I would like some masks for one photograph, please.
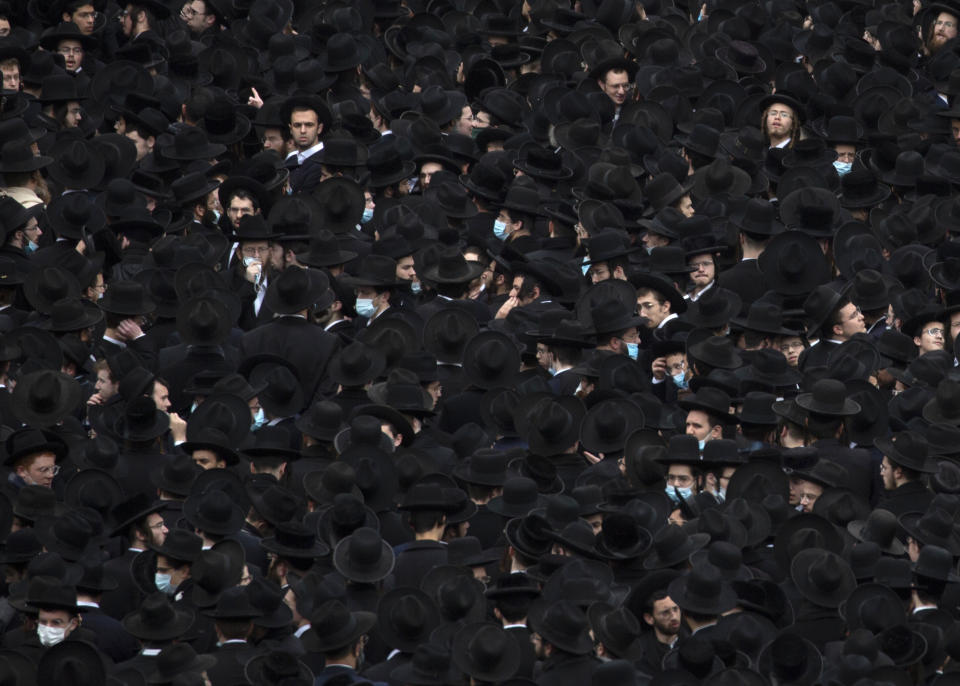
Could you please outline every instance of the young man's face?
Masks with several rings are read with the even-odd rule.
[[[193,450],[192,457],[193,461],[204,470],[216,468],[221,468],[225,467],[225,462],[216,455],[213,451],[203,449]]]
[[[709,440],[712,433],[714,433],[714,428],[711,424],[709,415],[701,410],[689,410],[685,423],[685,433],[703,441]]]
[[[773,138],[785,138],[789,136],[793,124],[793,120],[795,115],[792,108],[782,103],[774,103],[767,112],[764,124],[768,135]]]
[[[670,303],[665,299],[661,299],[660,295],[652,291],[642,291],[637,294],[638,308],[640,315],[647,318],[647,328],[656,328],[670,313]]]
[[[57,471],[55,454],[51,452],[42,452],[21,464],[16,469],[17,476],[20,476],[27,485],[35,485],[50,488]]]
[[[924,324],[921,329],[918,336],[914,336],[914,343],[918,347],[920,355],[930,352],[945,349],[944,323],[937,321],[931,321]]]
[[[688,261],[688,266],[696,269],[690,275],[690,280],[694,283],[696,287],[701,288],[713,281],[716,275],[716,270],[713,258],[709,255],[702,254],[691,257]]]
[[[680,609],[677,605],[669,596],[662,599],[654,601],[652,605],[652,614],[644,613],[644,619],[646,623],[654,628],[660,633],[667,636],[674,636],[679,633],[681,622],[681,613]]]
[[[797,367],[799,357],[803,350],[803,342],[801,338],[797,336],[781,337],[778,347],[787,360],[788,366]]]
[[[290,131],[296,148],[300,151],[305,151],[315,146],[319,141],[319,136],[323,128],[319,121],[317,112],[313,110],[294,110],[290,116]]]
[[[244,216],[256,214],[256,212],[253,200],[249,198],[243,198],[235,196],[229,200],[228,206],[225,212],[235,228],[239,228],[240,219]]]
[[[14,63],[0,67],[0,73],[2,73],[2,86],[4,90],[19,91],[21,84],[19,63]]]
[[[628,73],[624,70],[609,70],[602,79],[598,79],[598,84],[602,90],[614,103],[618,107],[624,104],[632,89],[632,85]]]
[[[82,45],[78,40],[66,39],[60,41],[57,47],[57,52],[64,57],[66,71],[75,72],[81,65],[84,55],[84,51]]]
[[[859,308],[852,303],[847,303],[837,314],[837,322],[834,326],[834,333],[839,340],[847,340],[857,333],[862,333],[866,332],[865,320]]]
[[[65,21],[70,21],[77,25],[81,33],[85,35],[91,35],[94,31],[97,12],[92,4],[85,4],[76,8],[72,14],[64,12],[62,18]]]

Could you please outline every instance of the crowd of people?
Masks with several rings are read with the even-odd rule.
[[[135,0],[0,0],[0,452],[0,683],[8,685],[401,686],[934,685],[960,684],[960,240],[960,6],[951,1],[643,0]]]

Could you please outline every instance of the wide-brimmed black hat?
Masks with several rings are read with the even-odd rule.
[[[225,340],[231,329],[231,318],[229,308],[217,298],[211,297],[196,297],[181,304],[177,311],[177,330],[182,341],[190,345],[218,345]]]
[[[373,583],[387,577],[394,568],[395,557],[390,544],[383,540],[377,531],[371,528],[361,527],[338,543],[333,553],[333,563],[338,572],[348,580],[364,583]]]
[[[701,564],[695,565],[687,575],[679,577],[670,583],[668,590],[670,596],[682,610],[703,615],[719,615],[734,607],[736,603],[736,595],[717,567],[706,561]]]
[[[83,139],[71,138],[64,138],[62,142],[55,144],[51,151],[55,160],[47,169],[50,176],[65,188],[77,190],[91,188],[100,183],[103,178],[106,167],[104,157],[94,148],[93,144]],[[72,77],[67,77],[72,81]]]
[[[621,399],[615,400],[611,399],[594,404],[582,419],[580,430],[580,441],[585,449],[597,454],[602,453],[608,454],[622,451],[629,435],[635,430],[644,426],[644,413],[635,403]]]
[[[111,283],[103,297],[98,304],[103,311],[111,314],[133,316],[149,314],[155,310],[155,304],[148,295],[144,286],[136,280],[122,280]]]
[[[394,649],[404,652],[413,652],[419,644],[428,642],[431,632],[440,624],[440,612],[435,601],[422,590],[406,587],[400,587],[389,591],[381,597],[377,607],[377,625],[380,633],[387,645]]]
[[[941,508],[933,507],[926,512],[916,512],[906,513],[900,516],[899,521],[904,531],[912,538],[924,545],[934,545],[945,549],[955,556],[960,555],[960,534],[955,527],[950,514]]]
[[[528,616],[528,625],[546,641],[566,652],[578,655],[585,655],[592,651],[593,646],[589,634],[589,624],[585,612],[570,600],[562,599],[557,602],[548,602],[544,600],[535,601],[531,607]]]
[[[112,509],[110,519],[111,535],[120,535],[130,525],[146,517],[150,514],[158,512],[165,507],[165,503],[142,494],[137,494],[119,503]]]
[[[802,231],[790,230],[775,235],[766,246],[758,261],[760,270],[772,290],[785,295],[806,295],[819,285],[827,282],[831,275],[830,268],[816,239]]]
[[[76,380],[61,372],[50,370],[42,370],[24,375],[16,385],[12,395],[12,413],[25,424],[39,428],[57,425],[66,417],[75,410],[81,399],[81,388]]]
[[[143,600],[137,610],[125,616],[122,621],[124,628],[133,636],[143,641],[155,641],[160,642],[172,640],[183,635],[194,621],[194,614],[191,610],[174,607],[169,597],[162,593],[158,592],[149,595]]]
[[[271,281],[265,297],[265,304],[278,314],[295,314],[315,306],[319,309],[325,309],[333,302],[334,296],[329,287],[329,281],[322,271],[315,269],[307,269],[291,266],[285,269]]]
[[[453,475],[465,483],[492,486],[503,486],[507,477],[507,467],[508,457],[506,453],[499,450],[483,448],[464,458],[453,470]]]
[[[856,586],[856,579],[848,563],[839,555],[823,549],[809,549],[800,551],[793,559],[790,566],[791,578],[804,598],[817,606],[835,608],[845,601]]]
[[[877,544],[883,552],[893,556],[902,556],[906,551],[906,547],[896,538],[900,532],[897,517],[894,513],[882,508],[877,508],[871,512],[865,520],[855,520],[847,523],[847,531],[855,538],[861,541],[869,541]]]
[[[44,452],[53,453],[57,462],[61,460],[67,455],[68,449],[67,445],[57,434],[43,429],[26,427],[18,430],[10,434],[5,441],[5,456],[2,464],[11,467],[21,458]]]
[[[822,379],[813,385],[811,392],[798,394],[795,401],[798,406],[811,413],[839,417],[855,415],[861,410],[859,404],[849,398],[844,383],[835,379]]]
[[[808,640],[796,634],[785,632],[778,636],[763,648],[758,659],[758,671],[769,678],[775,679],[777,683],[788,683],[800,686],[809,686],[816,683],[822,672],[823,666],[822,658],[815,645]]]
[[[310,617],[312,627],[302,636],[307,650],[319,652],[330,652],[351,645],[375,626],[378,617],[375,613],[362,611],[354,612],[349,611],[340,600],[332,599],[321,604]]]
[[[680,407],[686,410],[699,410],[716,417],[726,423],[736,423],[737,417],[730,413],[730,398],[725,392],[717,388],[706,386],[677,403]]]
[[[925,438],[920,434],[913,431],[904,431],[887,438],[878,438],[874,440],[874,446],[886,457],[897,466],[923,473],[935,473],[938,469],[929,458],[929,446]]]
[[[688,559],[693,553],[707,545],[710,540],[709,534],[701,533],[687,534],[681,527],[665,526],[655,533],[651,550],[645,559],[643,565],[645,569],[650,570],[666,569]]]
[[[579,440],[580,429],[586,410],[579,398],[561,396],[554,399],[546,398],[534,399],[530,402],[522,401],[515,419],[518,433],[526,438],[532,453],[542,456],[549,456],[566,450]]]
[[[276,522],[274,529],[274,535],[263,539],[260,545],[266,550],[275,554],[279,557],[288,558],[310,559],[325,556],[329,551],[329,547],[317,538],[316,531],[299,522],[290,521],[288,522]]]
[[[498,331],[486,331],[475,336],[467,343],[463,353],[463,373],[468,382],[482,389],[510,386],[520,367],[520,354],[513,339],[506,334]]]
[[[454,636],[451,651],[451,661],[461,672],[478,681],[500,682],[509,683],[516,673],[521,663],[521,652],[519,644],[514,641],[507,631],[500,626],[490,622],[478,622],[464,625]]]
[[[237,504],[232,500],[227,492],[219,489],[211,489],[207,492],[189,496],[184,502],[183,509],[184,515],[188,522],[198,529],[217,535],[227,536],[237,533],[243,525],[245,514]]]
[[[355,342],[343,348],[329,363],[327,373],[331,380],[343,386],[362,386],[377,378],[386,369],[386,360],[383,354],[376,349],[361,342]]]
[[[274,684],[296,684],[300,686],[313,682],[314,676],[309,667],[294,654],[280,649],[276,649],[253,657],[249,660],[244,668],[244,674],[249,683],[255,686],[266,686]]]

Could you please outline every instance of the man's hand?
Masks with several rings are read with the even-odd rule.
[[[134,319],[126,319],[121,321],[116,330],[123,340],[132,341],[144,335],[143,331],[139,324]]]
[[[170,412],[168,414],[170,426],[170,431],[175,444],[178,444],[186,441],[186,432],[187,422],[179,416],[179,414]]]
[[[255,285],[257,285],[262,269],[262,263],[259,261],[254,261],[245,268],[245,276],[246,280]]]
[[[667,364],[666,357],[658,357],[652,362],[651,369],[654,379],[661,381],[665,380],[667,373]]]
[[[499,309],[495,315],[495,319],[502,319],[506,317],[513,308],[518,307],[520,303],[518,297],[514,296],[508,298]]]
[[[101,405],[104,403],[104,399],[102,397],[99,392],[93,394],[89,397],[87,401],[87,405],[91,405],[92,406],[97,405]]]

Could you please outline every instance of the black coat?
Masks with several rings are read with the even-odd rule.
[[[448,552],[446,544],[436,541],[425,540],[411,542],[401,547],[396,556],[396,562],[394,570],[394,582],[396,587],[408,586],[418,588],[422,579],[434,567],[447,564],[448,560]]]
[[[206,670],[212,686],[233,686],[237,684],[246,683],[244,669],[247,663],[257,652],[256,647],[249,643],[244,642],[228,642],[210,653],[217,661],[216,665]]]
[[[119,663],[134,658],[140,651],[140,642],[129,634],[119,621],[105,614],[99,607],[85,606],[80,606],[83,627],[95,633],[97,647],[115,663]]]
[[[131,568],[132,562],[138,552],[128,548],[120,557],[107,561],[104,565],[104,573],[113,577],[118,582],[118,587],[114,590],[105,592],[101,598],[100,607],[103,612],[118,621],[131,612],[135,611],[139,606],[143,596],[134,580]]]
[[[750,304],[761,298],[765,294],[769,287],[759,267],[758,260],[750,259],[741,261],[719,274],[716,280],[718,285],[734,292],[741,298],[742,305],[740,316],[745,315],[749,309]]]
[[[891,491],[886,490],[877,507],[889,510],[898,516],[910,512],[926,512],[935,494],[920,481],[913,481],[904,484]]]
[[[245,334],[241,340],[241,356],[246,357],[261,353],[269,353],[282,357],[291,363],[299,372],[299,379],[309,401],[318,389],[325,386],[324,381],[328,363],[340,348],[340,339],[334,334],[326,332],[320,327],[300,317],[282,316]]]
[[[540,675],[536,679],[537,686],[569,686],[590,684],[593,672],[600,662],[597,658],[591,655],[579,656],[556,651],[544,661]]]

